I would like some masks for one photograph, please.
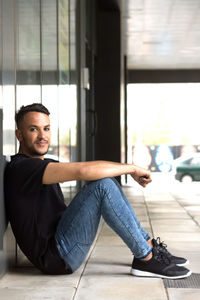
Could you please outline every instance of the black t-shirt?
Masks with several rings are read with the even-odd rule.
[[[45,168],[49,162],[55,162],[54,160],[46,159],[42,160],[38,158],[31,158],[22,154],[18,154],[11,157],[11,161],[7,166],[5,172],[5,198],[7,214],[14,234],[17,242],[20,248],[30,261],[38,268],[42,271],[49,274],[66,274],[71,273],[70,267],[66,265],[60,257],[56,246],[54,237],[57,225],[63,213],[67,208],[65,204],[62,192],[60,188],[59,184],[54,184],[46,185],[42,184],[42,179]]]

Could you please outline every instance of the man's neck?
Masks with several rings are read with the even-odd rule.
[[[33,155],[22,149],[22,147],[20,147],[18,153],[18,154],[22,154],[27,156],[31,158],[38,158],[44,160],[44,155]]]

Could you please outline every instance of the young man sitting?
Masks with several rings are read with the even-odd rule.
[[[107,224],[120,236],[133,253],[134,257],[131,269],[132,275],[168,278],[181,278],[189,276],[191,272],[181,265],[188,263],[186,259],[171,255],[162,244],[151,238],[141,225],[135,213],[114,177],[124,174],[128,174],[143,187],[151,182],[151,176],[149,171],[138,167],[132,164],[126,164],[104,161],[79,162],[63,163],[43,158],[49,147],[51,134],[49,112],[42,104],[35,103],[27,106],[22,106],[16,115],[16,135],[20,145],[18,154],[12,156],[11,161],[6,168],[5,177],[5,193],[7,214],[18,245],[31,262],[44,273],[53,274],[69,274],[77,270],[83,262],[94,239],[102,216]],[[73,180],[90,181],[75,197],[67,208],[66,207],[59,183]]]

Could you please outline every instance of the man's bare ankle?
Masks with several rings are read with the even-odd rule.
[[[142,259],[140,260],[146,261],[150,260],[153,256],[152,252],[150,252],[149,255]]]
[[[146,242],[153,248],[153,246],[152,239],[150,239]]]

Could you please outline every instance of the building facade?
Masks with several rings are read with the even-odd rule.
[[[15,124],[14,119],[15,113],[21,106],[37,102],[44,104],[50,111],[52,134],[51,146],[47,156],[67,162],[100,159],[121,161],[121,148],[123,144],[121,138],[123,130],[123,114],[119,112],[123,106],[123,62],[121,50],[121,17],[118,1],[108,1],[73,0],[0,0],[0,7],[0,147],[0,255],[0,277],[4,274],[10,264],[17,264],[19,259],[18,249],[10,228],[7,224],[4,210],[3,183],[4,162],[18,151],[18,143],[15,137]],[[73,188],[78,189],[80,184],[72,183]]]

